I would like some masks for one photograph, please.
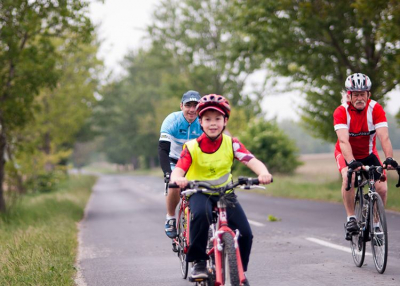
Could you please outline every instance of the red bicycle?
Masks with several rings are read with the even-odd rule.
[[[179,211],[177,223],[178,236],[174,241],[180,259],[182,276],[186,280],[188,272],[188,262],[186,262],[186,254],[189,247],[190,211],[188,202],[188,198],[191,194],[198,193],[217,194],[219,198],[218,202],[213,211],[213,216],[209,231],[209,240],[207,250],[207,254],[209,257],[207,268],[208,268],[208,279],[188,279],[200,286],[210,286],[229,285],[240,286],[244,283],[246,278],[244,274],[238,241],[240,234],[238,230],[233,231],[228,225],[226,208],[229,203],[229,195],[233,189],[239,186],[244,189],[257,188],[266,188],[262,186],[258,186],[259,182],[258,179],[239,177],[238,181],[230,183],[223,187],[216,189],[209,184],[204,182],[190,181],[187,186],[181,193],[182,198],[179,207]],[[174,188],[178,188],[177,184],[170,184],[169,187]]]

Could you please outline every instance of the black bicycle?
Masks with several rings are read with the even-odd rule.
[[[356,266],[360,267],[364,264],[366,242],[371,240],[373,258],[376,269],[382,275],[386,269],[388,252],[388,235],[385,211],[383,202],[380,196],[376,191],[375,184],[377,181],[382,179],[383,169],[381,166],[363,166],[364,170],[356,171],[355,186],[357,189],[355,196],[355,215],[359,227],[359,231],[352,233],[350,243],[353,259]],[[349,168],[348,173],[348,184],[345,191],[350,190],[352,178],[353,170]],[[398,166],[397,171],[399,175],[399,181],[395,187],[400,187],[400,169]],[[368,184],[368,192],[364,193],[363,187]],[[379,178],[375,178],[376,173],[380,174]]]

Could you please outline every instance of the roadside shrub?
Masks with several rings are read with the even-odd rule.
[[[267,166],[271,173],[280,173],[291,174],[303,163],[299,160],[298,149],[294,141],[287,136],[285,132],[280,129],[275,121],[267,121],[258,119],[249,124],[248,128],[240,134],[239,139],[246,147],[252,153]],[[255,175],[247,167],[240,163],[234,165],[235,173],[247,175]]]

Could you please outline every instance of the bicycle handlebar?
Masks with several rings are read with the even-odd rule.
[[[370,173],[376,171],[381,174],[383,174],[383,170],[388,168],[384,168],[381,166],[376,166],[370,165],[372,166],[364,165],[362,168],[366,171]],[[355,171],[350,168],[349,168],[347,172],[347,177],[348,181],[347,182],[347,186],[345,190],[348,191],[350,190],[351,186],[352,173]],[[400,187],[400,166],[396,168],[396,170],[399,176],[398,182],[396,185],[396,187]]]
[[[204,192],[212,191],[210,192],[222,194],[229,190],[230,190],[240,185],[244,185],[243,189],[249,189],[253,187],[251,186],[258,185],[259,185],[259,180],[256,178],[239,177],[237,181],[228,184],[222,187],[218,188],[213,188],[209,183],[205,182],[193,181],[189,181],[188,184],[183,190],[192,190],[189,192],[184,191],[183,193],[187,194],[189,193]],[[170,183],[169,186],[171,188],[179,188],[179,186],[175,183]],[[259,188],[263,188],[265,187],[259,186]],[[271,180],[272,184],[273,180]]]

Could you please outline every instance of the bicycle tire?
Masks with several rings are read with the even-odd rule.
[[[371,200],[370,209],[370,223],[371,243],[373,258],[376,270],[381,274],[383,274],[386,268],[387,263],[388,249],[388,242],[387,225],[385,211],[383,203],[381,198],[378,193],[374,193]],[[374,222],[376,223],[379,218],[379,232],[376,232],[374,226]]]
[[[353,234],[350,243],[353,260],[357,267],[361,267],[364,263],[365,255],[366,242],[364,238],[364,233],[361,229],[358,234]],[[358,189],[355,198],[355,213],[356,219],[358,224],[364,226],[366,218],[363,214],[363,209],[364,199],[362,195],[362,189]]]
[[[189,264],[186,260],[186,253],[184,252],[186,245],[187,247],[186,238],[184,234],[184,226],[186,218],[184,209],[181,208],[181,204],[180,202],[179,207],[180,212],[179,214],[177,226],[178,240],[179,245],[178,246],[178,255],[180,262],[181,274],[183,279],[186,279],[188,275]]]
[[[238,286],[240,285],[239,275],[237,261],[235,245],[234,239],[230,233],[225,232],[222,235],[223,248],[222,253],[222,269],[223,285],[227,285]]]

